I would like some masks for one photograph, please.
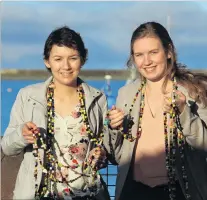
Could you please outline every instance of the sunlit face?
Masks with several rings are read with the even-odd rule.
[[[157,81],[161,80],[165,75],[167,67],[167,58],[170,58],[170,55],[166,55],[166,54],[162,45],[159,39],[154,37],[146,37],[135,40],[133,47],[133,51],[134,53],[133,58],[138,70],[142,76],[143,76],[147,79],[154,82]]]
[[[51,69],[52,75],[53,73],[54,80],[58,82],[63,85],[73,86],[76,85],[78,76],[82,65],[81,59],[78,51],[71,48],[69,48],[65,46],[61,46],[53,45],[52,49],[51,50],[50,55],[48,60],[45,60],[45,64],[47,68]]]

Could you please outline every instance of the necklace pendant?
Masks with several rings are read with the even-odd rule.
[[[156,118],[156,114],[154,114],[151,112],[152,117],[155,118]]]
[[[141,131],[138,131],[137,134],[137,135],[138,140],[141,136]]]

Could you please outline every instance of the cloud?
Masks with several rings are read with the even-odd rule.
[[[3,2],[2,29],[2,39],[5,47],[9,44],[10,53],[17,49],[21,50],[14,55],[9,54],[3,57],[8,61],[10,56],[17,60],[23,56],[23,51],[26,55],[32,53],[32,50],[26,50],[25,45],[29,48],[28,46],[35,45],[40,46],[33,53],[38,55],[42,52],[42,47],[47,36],[53,29],[62,25],[68,25],[72,28],[81,33],[83,39],[92,47],[96,50],[91,50],[93,59],[92,64],[95,60],[95,52],[99,52],[96,57],[102,58],[101,52],[106,51],[105,55],[105,63],[107,63],[107,58],[113,57],[106,52],[113,54],[122,62],[121,56],[127,57],[129,50],[129,46],[131,35],[135,28],[140,24],[147,21],[158,21],[170,29],[170,33],[178,49],[182,47],[192,46],[191,51],[195,47],[199,47],[199,45],[206,46],[207,42],[206,36],[207,34],[207,23],[203,20],[207,19],[207,11],[201,7],[198,3],[194,2],[118,2],[26,2]],[[12,50],[11,40],[15,45],[14,50]],[[14,40],[14,33],[20,39]],[[6,54],[4,49],[3,54]]]
[[[19,45],[21,44],[15,45],[12,44],[8,45],[8,44],[6,45],[2,44],[3,53],[2,54],[2,60],[9,60],[9,62],[14,63],[22,59],[22,57],[27,56],[33,55],[37,54],[41,56],[42,48],[40,45],[23,45],[25,44]]]

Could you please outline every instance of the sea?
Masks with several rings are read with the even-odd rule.
[[[43,80],[2,80],[1,83],[1,136],[3,136],[7,126],[9,122],[11,109],[14,102],[17,94],[20,89],[28,85],[34,84],[37,83],[45,81]],[[105,80],[88,80],[84,81],[86,82],[90,85],[103,91],[107,94],[108,98],[108,102],[109,108],[115,103],[119,88],[120,88],[126,84],[126,80],[111,80],[106,82]],[[100,171],[101,174],[108,187],[109,192],[111,197],[111,200],[113,200],[115,195],[115,186],[117,170],[117,167],[110,164],[109,163],[108,167],[101,170]]]

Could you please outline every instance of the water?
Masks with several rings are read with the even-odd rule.
[[[1,135],[3,135],[7,126],[8,126],[10,115],[11,109],[14,102],[17,94],[20,89],[28,85],[40,82],[42,81],[36,80],[38,81],[31,80],[3,80],[1,83],[1,117]],[[117,167],[115,166],[110,165],[106,168],[101,170],[100,171],[103,176],[104,181],[109,185],[108,188],[111,198],[111,199],[115,199],[113,197],[115,194],[115,184],[117,171]],[[108,103],[110,107],[113,103],[114,103],[118,93],[118,89],[124,85],[125,85],[125,81],[123,81],[111,80],[110,85],[111,93],[109,98],[108,99]],[[96,81],[86,81],[88,84],[96,88],[101,89],[106,89],[107,87],[105,80],[100,80]]]
[[[2,80],[1,85],[2,89],[1,87],[1,134],[2,136],[5,131],[5,130],[8,125],[10,116],[11,109],[14,102],[17,94],[20,89],[28,85],[40,82],[42,81],[36,80],[38,81],[30,80]],[[124,85],[125,83],[125,81],[121,81],[113,80],[111,82],[111,86],[112,94],[113,98],[109,98],[109,104],[111,104],[111,101],[112,103],[114,98],[115,100],[118,92],[118,89]],[[105,81],[103,80],[99,80],[97,81],[86,81],[87,83],[96,88],[101,89],[104,87],[105,83]]]

